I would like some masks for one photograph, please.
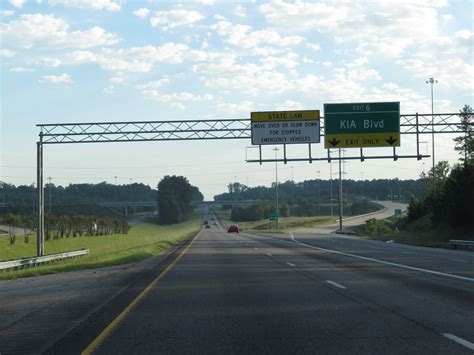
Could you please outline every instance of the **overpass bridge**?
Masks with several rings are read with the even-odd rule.
[[[130,209],[137,207],[152,207],[157,208],[157,201],[116,201],[114,202],[103,202],[97,203],[97,205],[106,208],[110,208],[121,209],[123,214],[128,217]],[[225,201],[191,201],[192,206],[200,207],[221,206],[250,206],[263,201],[257,200],[227,200]]]

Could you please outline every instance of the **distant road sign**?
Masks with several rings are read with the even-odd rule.
[[[378,102],[374,103],[353,103],[331,104],[324,104],[325,134],[325,148],[377,147],[400,146],[400,106],[399,102]]]
[[[269,220],[272,221],[276,221],[278,218],[278,216],[276,212],[270,212],[269,216]]]
[[[297,111],[286,111],[254,112],[251,113],[251,129],[252,145],[296,144],[307,143],[320,143],[320,114],[319,110],[299,110]]]

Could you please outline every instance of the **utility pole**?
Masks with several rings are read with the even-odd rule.
[[[343,225],[342,221],[343,215],[343,198],[342,179],[342,169],[341,152],[341,148],[339,148],[339,191],[338,195],[339,211],[339,230],[342,231]]]
[[[431,98],[432,124],[432,171],[433,177],[432,175],[433,183],[433,193],[435,193],[436,186],[435,167],[435,144],[434,123],[434,111],[433,90],[433,85],[438,82],[438,81],[431,77],[426,82],[426,83],[431,85]]]
[[[294,182],[294,178],[293,171],[294,167],[292,165],[291,168],[291,181]]]
[[[363,172],[361,172],[362,187],[362,197],[364,197],[364,181]]]
[[[277,159],[277,153],[279,149],[275,147],[273,150],[275,151],[275,178],[276,198],[276,228],[278,231],[279,227],[279,204],[278,185],[278,178]]]
[[[51,183],[52,177],[48,177],[47,180],[48,178],[49,190],[49,212],[51,215],[51,190],[52,188]]]

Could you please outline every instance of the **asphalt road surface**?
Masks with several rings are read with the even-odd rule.
[[[258,236],[247,234],[227,234],[219,225],[202,231],[178,261],[164,272],[143,299],[123,314],[122,320],[111,323],[108,332],[98,336],[95,347],[88,348],[98,354],[359,354],[472,354],[474,350],[474,257],[473,252],[432,249],[361,240],[347,237],[309,234]]]

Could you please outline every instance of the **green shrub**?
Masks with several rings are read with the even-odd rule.
[[[377,220],[373,218],[367,221],[359,230],[359,234],[377,237],[385,236],[390,234],[398,232],[397,227],[392,223],[384,221]]]

